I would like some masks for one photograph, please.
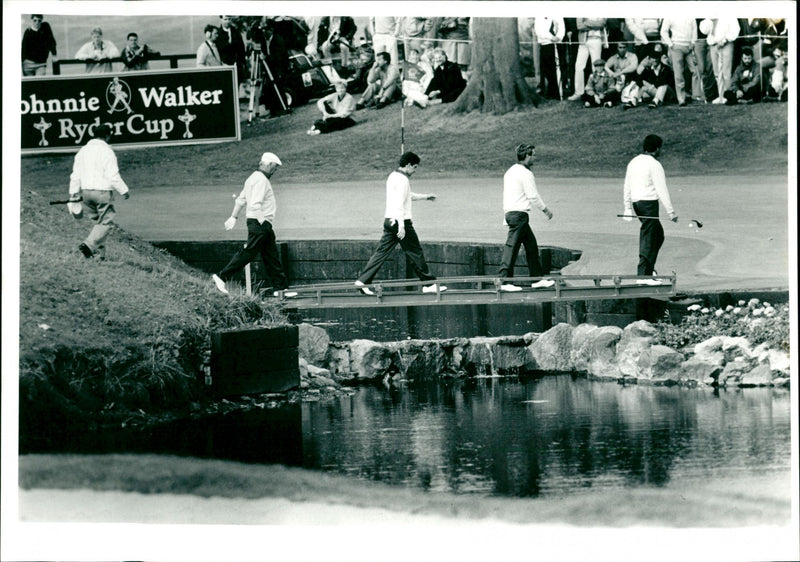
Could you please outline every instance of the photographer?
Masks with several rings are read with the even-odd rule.
[[[257,52],[264,71],[259,103],[269,110],[271,117],[292,113],[284,96],[285,82],[290,72],[289,63],[289,53],[283,38],[275,32],[274,21],[263,16],[260,23],[250,31],[253,44],[253,50]]]
[[[159,56],[160,52],[152,51],[146,44],[139,47],[138,40],[138,35],[132,32],[127,35],[127,43],[121,54],[122,61],[125,70],[149,70],[149,57],[154,56]]]

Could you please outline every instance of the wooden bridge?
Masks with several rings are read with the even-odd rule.
[[[353,282],[320,284],[291,287],[279,293],[285,306],[300,309],[321,307],[336,308],[455,305],[504,304],[607,299],[665,298],[676,295],[676,274],[654,277],[643,277],[632,275],[579,275],[546,277],[555,281],[551,287],[531,289],[531,283],[543,279],[539,277],[516,277],[512,279],[485,276],[438,278],[436,292],[423,293],[421,288],[432,283],[413,280],[377,281],[365,286],[375,294],[366,296]],[[514,283],[522,289],[514,292],[501,289],[504,283]],[[296,296],[286,297],[285,292],[297,292]],[[438,290],[439,286],[447,286],[447,291]]]

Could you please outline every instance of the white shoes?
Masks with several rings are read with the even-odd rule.
[[[423,286],[422,288],[422,292],[425,293],[436,293],[437,291],[437,284],[432,284],[434,285],[427,286]],[[438,292],[443,292],[447,290],[447,287],[443,285],[439,286],[438,287]]]
[[[724,104],[726,100],[722,97],[718,97],[711,102],[713,104]]]
[[[581,99],[581,94],[575,93],[567,98],[568,101],[576,101]]]
[[[553,286],[556,283],[552,280],[548,279],[542,279],[542,280],[535,282],[531,284],[531,287],[535,289],[540,288],[545,288]]]
[[[283,298],[289,298],[297,296],[298,293],[295,291],[284,290],[283,293]],[[274,297],[281,297],[281,291],[274,291],[273,294]]]
[[[217,289],[224,294],[229,294],[229,291],[227,290],[226,283],[216,274],[212,274],[212,279]]]
[[[364,283],[357,279],[354,283],[355,286],[359,288],[362,294],[370,296],[370,295],[374,295],[374,292],[370,289],[366,287]]]
[[[500,290],[506,292],[515,292],[522,291],[522,288],[518,286],[511,284],[502,284]]]

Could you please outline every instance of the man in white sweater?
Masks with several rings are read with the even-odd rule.
[[[678,217],[673,209],[662,166],[658,161],[663,141],[658,135],[646,135],[643,144],[643,153],[634,157],[628,165],[624,185],[624,215],[627,222],[631,221],[634,214],[639,217],[641,224],[639,240],[639,262],[636,275],[643,276],[650,276],[655,274],[655,265],[659,251],[664,241],[664,232],[659,219],[659,200],[663,204],[672,222],[678,222]],[[639,280],[640,284],[661,284],[657,279]]]
[[[515,148],[517,161],[505,174],[503,180],[503,199],[504,221],[509,229],[501,260],[499,276],[512,279],[517,255],[521,245],[525,248],[526,258],[530,277],[542,277],[545,273],[540,263],[538,245],[529,223],[529,213],[533,205],[550,220],[553,215],[539,195],[536,187],[534,175],[530,169],[535,157],[535,146],[523,142]],[[546,278],[532,283],[532,288],[544,288],[554,285],[554,281]],[[501,289],[505,291],[520,291],[521,287],[511,284],[502,284]]]

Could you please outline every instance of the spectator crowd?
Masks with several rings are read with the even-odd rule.
[[[682,107],[690,103],[735,104],[787,99],[788,73],[788,32],[784,19],[754,18],[575,18],[539,17],[517,19],[522,69],[542,98],[582,103],[586,108],[620,106],[626,110],[643,104],[655,109],[672,102]],[[196,53],[197,67],[235,66],[242,98],[258,77],[260,113],[273,117],[291,112],[290,77],[298,68],[324,68],[328,89],[320,94],[322,116],[309,131],[316,135],[353,125],[353,111],[371,108],[379,109],[402,100],[405,105],[424,108],[433,103],[449,103],[457,99],[466,86],[470,71],[471,18],[370,17],[362,29],[348,16],[302,17],[261,17],[219,16],[219,25],[208,24]],[[141,43],[136,32],[128,33],[122,50],[105,37],[98,26],[73,57],[84,61],[86,74],[111,72],[117,62],[122,70],[148,70],[150,58],[160,54]],[[56,41],[50,27],[41,14],[33,14],[22,38],[22,67],[24,76],[46,75],[48,56],[56,61]]]

